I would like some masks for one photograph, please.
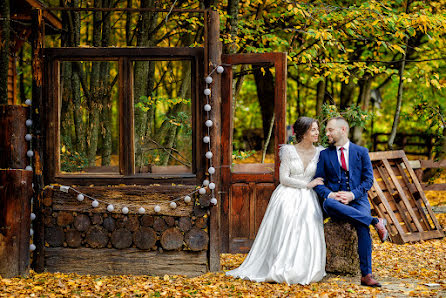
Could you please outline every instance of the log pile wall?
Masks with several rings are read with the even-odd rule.
[[[188,203],[178,199],[176,209],[169,208],[169,202],[175,198],[193,191],[193,186],[175,185],[150,185],[146,186],[112,186],[76,187],[77,190],[100,201],[100,205],[94,209],[91,205],[92,200],[86,197],[83,202],[77,201],[77,193],[73,189],[69,189],[68,193],[60,191],[58,187],[45,189],[42,212],[44,226],[45,258],[45,268],[49,271],[74,272],[89,274],[183,274],[192,276],[204,273],[208,270],[207,252],[209,247],[208,208],[205,199],[201,199],[201,204],[193,201]],[[106,267],[94,265],[92,260],[107,263]],[[113,204],[115,208],[113,212],[106,211],[107,204]],[[129,214],[123,214],[121,210],[125,206],[129,208]],[[162,208],[158,214],[153,210],[157,204]],[[147,211],[143,214],[137,213],[140,206]],[[135,261],[141,265],[134,266]]]

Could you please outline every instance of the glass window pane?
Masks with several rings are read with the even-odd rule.
[[[256,64],[254,65],[240,65],[234,66],[233,74],[233,107],[234,111],[233,128],[233,133],[232,172],[252,172],[267,173],[274,172],[274,151],[275,145],[274,122],[274,86],[275,74],[273,64]]]
[[[118,63],[114,61],[61,61],[60,66],[60,94],[61,98],[60,121],[60,173],[119,173],[119,122]]]
[[[135,173],[171,174],[192,173],[192,142],[191,73],[191,63],[188,59],[180,61],[133,61],[133,81],[135,141]]]

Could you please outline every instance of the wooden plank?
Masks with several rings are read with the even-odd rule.
[[[419,232],[423,231],[423,229],[418,219],[414,213],[411,207],[409,200],[402,189],[400,184],[399,184],[397,179],[390,167],[390,165],[387,159],[384,159],[383,162],[384,165],[393,182],[393,183],[398,191],[403,202],[412,218],[412,220],[414,223]]]
[[[256,190],[255,213],[255,234],[257,234],[260,225],[262,221],[267,207],[272,194],[275,189],[275,185],[272,183],[257,183],[256,186]]]
[[[443,231],[442,230],[441,226],[433,213],[432,209],[428,201],[416,176],[416,175],[413,170],[409,165],[408,167],[409,164],[408,160],[406,156],[403,156],[403,160],[406,165],[408,171],[414,183],[429,214],[437,230]]]
[[[19,170],[12,169],[7,171],[2,169],[0,172],[0,258],[0,275],[4,278],[9,278],[21,275],[25,275],[29,272],[30,250],[29,252],[30,238],[29,230],[30,228],[31,198],[33,194],[32,187],[32,181],[33,175],[31,171]]]
[[[408,231],[406,232],[414,232],[414,228],[416,228],[417,227],[412,227],[411,220],[407,218],[407,217],[404,211],[400,205],[395,199],[395,190],[388,179],[389,177],[386,173],[381,167],[382,166],[378,166],[376,167],[382,179],[386,188],[387,192],[392,199],[394,204],[392,204],[398,211],[399,216],[400,216],[404,223],[404,227],[407,227]],[[386,199],[390,204],[392,201],[387,200],[387,197]],[[391,209],[394,210],[396,209]]]
[[[104,249],[78,248],[74,249],[70,248],[45,248],[45,258],[46,270],[50,272],[57,272],[96,275],[155,275],[162,276],[166,274],[171,275],[185,275],[191,277],[207,273],[207,251],[196,252],[186,251],[164,251],[160,253],[156,251],[148,251],[131,248],[127,249]]]
[[[28,129],[25,124],[28,117],[29,108],[19,105],[0,105],[0,169],[25,169],[26,166],[30,165],[30,160],[27,156],[27,152],[29,147],[25,137]]]
[[[245,173],[232,173],[231,176],[231,181],[234,183],[244,183],[255,182],[260,183],[275,182],[274,180],[274,176],[270,173],[258,174],[254,175]]]
[[[274,101],[275,117],[275,165],[274,176],[275,184],[278,185],[279,183],[279,167],[280,163],[279,152],[279,144],[286,144],[286,102],[287,80],[287,53],[275,53],[274,59],[275,73],[275,97]]]
[[[231,178],[232,150],[232,121],[233,117],[232,100],[232,67],[230,66],[224,65],[224,71],[221,78],[221,95],[222,99],[221,112],[221,145],[222,149],[221,172],[221,182],[222,186],[221,199],[221,230],[222,252],[229,252],[230,211],[230,194]],[[226,62],[223,55],[221,63],[226,64]]]
[[[210,97],[212,108],[209,114],[214,124],[210,129],[210,142],[211,148],[216,157],[212,158],[212,164],[216,170],[213,176],[213,180],[218,184],[213,196],[217,199],[217,205],[213,206],[210,211],[209,234],[210,239],[209,248],[209,265],[211,271],[220,271],[220,240],[221,236],[220,231],[220,209],[221,197],[219,193],[222,188],[220,183],[221,179],[221,131],[221,105],[222,101],[221,94],[221,76],[217,74],[213,76],[212,91]],[[221,64],[222,45],[220,41],[220,19],[217,11],[209,11],[208,44],[209,62],[215,66]]]
[[[129,209],[129,214],[136,213],[139,207],[144,207],[148,215],[190,216],[193,211],[193,203],[186,204],[182,199],[177,201],[177,208],[173,209],[168,206],[169,202],[174,199],[186,195],[194,190],[195,186],[165,185],[151,185],[147,186],[110,186],[106,187],[100,186],[90,187],[80,186],[75,188],[80,192],[96,199],[101,203],[97,208],[91,208],[91,199],[85,198],[83,202],[79,202],[76,198],[78,193],[71,189],[66,193],[61,191],[54,186],[54,190],[49,189],[45,191],[45,195],[51,197],[53,201],[52,207],[54,211],[70,211],[85,212],[102,213],[106,212],[107,205],[101,202],[101,200],[114,205],[116,210],[112,213],[121,213],[122,207],[127,206]],[[161,211],[155,214],[154,207],[157,205],[161,205]]]
[[[374,183],[373,187],[375,188],[377,194],[381,199],[381,201],[391,221],[388,220],[389,224],[393,224],[398,232],[398,236],[399,234],[404,242],[404,236],[405,234],[399,222],[396,218],[394,213],[387,200],[382,190],[375,180],[374,179]]]
[[[96,59],[108,61],[117,60],[121,57],[131,57],[133,61],[140,59],[145,60],[148,58],[166,60],[170,59],[174,60],[191,59],[194,57],[203,57],[204,48],[195,47],[180,48],[168,47],[164,48],[160,47],[144,48],[114,48],[110,47],[106,48],[100,47],[90,48],[68,47],[62,48],[47,48],[43,50],[45,55],[54,59],[61,59],[69,61],[72,60],[89,60]]]
[[[43,50],[45,47],[45,23],[42,15],[42,10],[35,8],[32,12],[32,33],[31,37],[32,51],[32,97],[31,118],[33,122],[32,129],[33,139],[32,148],[34,152],[33,162],[34,178],[33,176],[34,189],[36,196],[33,202],[33,211],[36,215],[36,219],[33,223],[34,231],[33,242],[36,246],[36,250],[33,252],[32,261],[32,267],[37,272],[43,272],[44,258],[43,254],[44,246],[44,235],[42,217],[40,213],[40,206],[41,192],[45,184],[45,179],[43,171],[45,167],[45,162],[49,162],[46,158],[44,145],[44,133],[47,114],[48,109],[43,109],[46,103],[43,99],[43,94],[44,88],[43,84],[44,78],[43,70],[44,66]],[[53,112],[56,113],[58,109]],[[52,83],[58,83],[58,81]]]
[[[445,168],[446,166],[446,159],[440,161],[426,160],[420,160],[420,168]]]
[[[230,205],[230,228],[229,235],[230,239],[235,238],[242,238],[249,239],[249,207],[250,209],[249,200],[249,193],[250,189],[247,184],[231,184]]]
[[[430,184],[424,184],[423,182],[422,187],[424,191],[446,191],[446,183],[433,184],[429,185]]]
[[[425,230],[430,230],[432,229],[426,216],[418,200],[415,196],[414,194],[420,195],[418,191],[414,192],[409,189],[409,186],[412,185],[403,168],[398,162],[397,166],[402,178],[402,179],[407,187],[406,188],[408,191],[412,196],[416,207],[416,211],[415,211],[418,217],[418,218],[422,219],[420,222]],[[412,180],[413,182],[413,177]]]
[[[249,195],[248,193],[249,201],[249,239],[255,239],[256,232],[255,225],[255,212],[256,192],[256,183],[252,182],[250,183],[249,184]]]
[[[387,159],[402,158],[405,154],[403,150],[398,150],[394,151],[387,151],[373,152],[369,152],[369,154],[371,161],[375,161],[380,160]]]

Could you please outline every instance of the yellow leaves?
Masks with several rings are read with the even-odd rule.
[[[396,44],[392,44],[394,45],[391,45],[391,49],[392,48],[396,50],[404,55],[405,55],[405,53],[404,49],[400,46]]]

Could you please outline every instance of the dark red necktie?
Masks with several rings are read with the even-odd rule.
[[[345,149],[342,146],[340,149],[341,152],[340,157],[342,170],[343,168],[346,172],[347,171],[347,167],[345,158],[343,150]]]

